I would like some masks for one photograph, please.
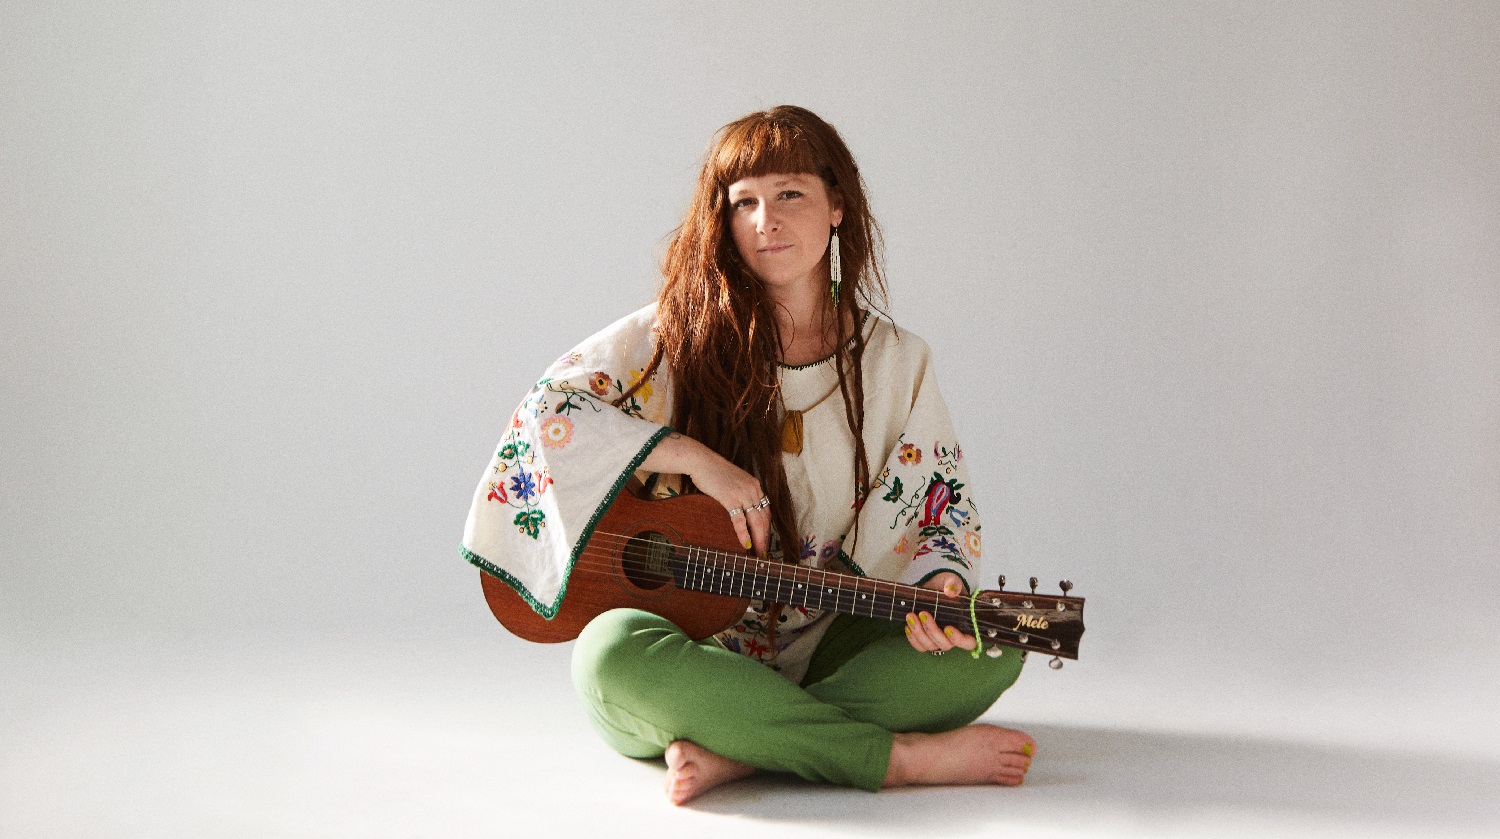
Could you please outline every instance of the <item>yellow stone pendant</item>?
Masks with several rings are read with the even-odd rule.
[[[787,410],[784,414],[782,426],[782,438],[781,445],[783,453],[800,454],[803,449],[803,432],[802,411]]]

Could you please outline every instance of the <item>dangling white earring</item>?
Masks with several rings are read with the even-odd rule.
[[[840,246],[837,228],[835,226],[831,235],[829,248],[830,270],[830,292],[835,310],[839,303],[842,278],[841,273],[841,263]]]

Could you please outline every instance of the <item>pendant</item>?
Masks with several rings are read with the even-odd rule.
[[[784,453],[800,455],[803,449],[803,432],[802,411],[787,410],[784,415],[782,425],[782,433],[781,448]]]

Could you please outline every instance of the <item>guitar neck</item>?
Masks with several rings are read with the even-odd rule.
[[[694,547],[686,547],[672,564],[672,574],[678,587],[690,590],[786,604],[791,606],[899,622],[910,612],[930,612],[941,626],[951,625],[973,632],[968,601],[942,597],[938,591],[897,583]],[[998,637],[988,632],[1005,632],[1009,638],[995,641],[1008,646],[1023,646],[1014,641],[1015,632],[981,619],[979,629],[994,641]]]

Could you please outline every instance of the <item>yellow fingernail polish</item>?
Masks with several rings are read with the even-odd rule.
[[[912,637],[912,630],[910,626],[904,628],[906,633],[907,637]]]
[[[1033,756],[1035,752],[1035,748],[1032,743],[1028,743],[1023,746],[1022,753],[1029,758]]]
[[[955,632],[952,627],[944,628],[944,634],[951,639],[955,636]]]
[[[744,543],[744,548],[748,550],[753,548],[751,541],[747,540]]]
[[[925,623],[930,622],[931,618],[928,614],[924,612],[920,616],[921,621]]]

